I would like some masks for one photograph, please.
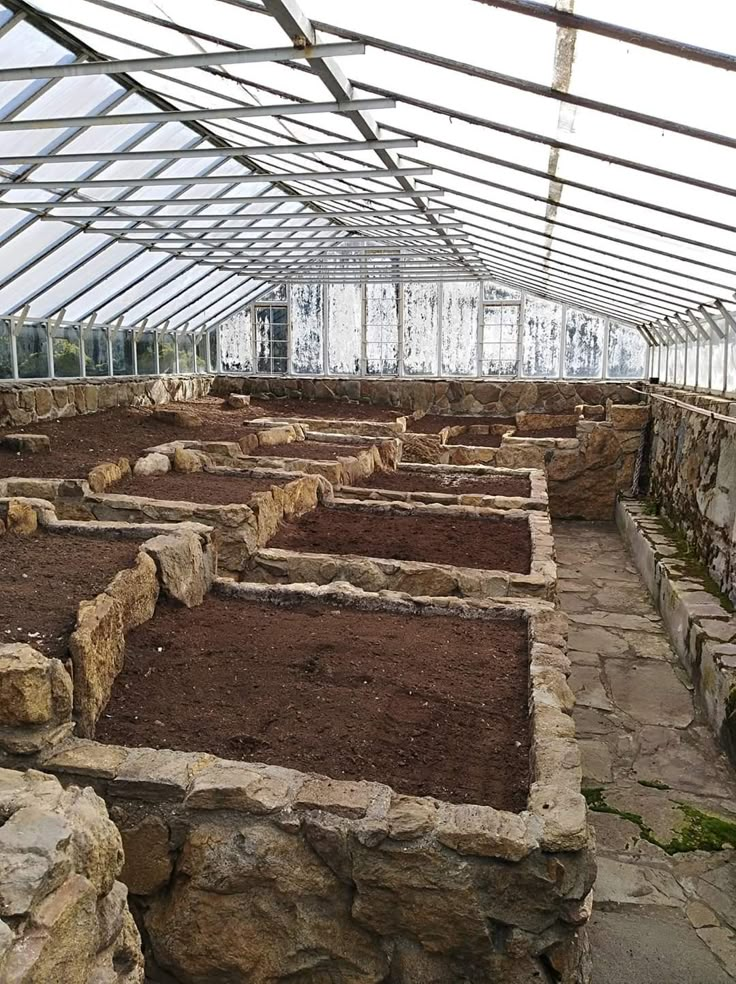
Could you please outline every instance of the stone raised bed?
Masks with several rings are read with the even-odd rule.
[[[111,687],[122,666],[126,632],[151,617],[160,594],[188,607],[201,602],[216,573],[216,557],[209,527],[194,523],[166,524],[157,523],[131,524],[120,522],[81,522],[58,519],[53,506],[48,501],[19,498],[0,498],[0,519],[7,536],[33,536],[38,529],[52,536],[141,541],[134,563],[113,574],[104,590],[89,600],[80,600],[76,614],[76,623],[68,642],[70,674],[60,658],[49,658],[31,645],[35,633],[27,633],[27,641],[5,644],[0,663],[0,749],[7,754],[27,756],[53,745],[76,728],[77,734],[92,735],[97,717],[109,699]],[[58,606],[64,607],[65,598],[58,598]]]
[[[477,543],[484,535],[492,539],[495,519],[523,523],[528,530],[531,544],[529,570],[523,573],[504,570],[390,558],[392,544],[388,544],[389,557],[264,547],[255,552],[248,565],[247,579],[269,583],[293,583],[312,582],[318,584],[345,581],[368,591],[391,590],[405,592],[411,595],[456,596],[475,598],[534,597],[552,599],[556,597],[557,570],[549,515],[541,511],[497,510],[469,506],[390,501],[385,502],[345,499],[336,496],[325,501],[322,508],[369,517],[378,543],[382,538],[381,521],[384,517],[407,517],[426,522],[430,528],[435,520],[469,522]]]
[[[0,495],[31,496],[48,500],[53,504],[60,518],[85,522],[91,520],[132,524],[166,524],[186,522],[200,523],[212,528],[220,569],[233,572],[242,571],[254,550],[268,542],[282,520],[295,518],[316,507],[331,490],[329,483],[319,475],[264,468],[249,469],[207,464],[207,471],[195,471],[203,477],[210,475],[215,479],[231,477],[236,487],[238,478],[260,479],[267,488],[248,495],[247,501],[238,502],[236,497],[231,504],[217,504],[206,502],[129,494],[123,491],[117,492],[113,483],[106,492],[93,492],[88,483],[82,480],[46,479],[0,479]],[[178,463],[187,469],[182,475],[188,474],[192,461],[201,469],[206,457],[183,458],[182,449],[174,449],[171,459],[176,472]],[[162,495],[166,494],[165,475],[160,478]]]
[[[272,586],[218,582],[215,591],[230,601],[295,606],[315,603],[415,618],[481,620],[523,619],[529,648],[530,781],[526,809],[519,813],[422,796],[401,795],[385,783],[335,779],[271,765],[223,760],[207,754],[105,745],[72,738],[32,763],[66,781],[91,783],[109,803],[122,833],[127,859],[123,876],[137,904],[153,965],[178,980],[243,980],[294,981],[295,966],[304,981],[327,977],[336,984],[496,981],[556,980],[565,984],[584,984],[589,972],[584,924],[589,916],[594,867],[581,784],[580,758],[570,714],[573,698],[565,679],[570,667],[565,652],[566,620],[550,603],[528,600],[506,605],[365,593],[348,587]],[[267,977],[257,971],[267,961]]]
[[[644,503],[619,500],[616,510],[616,521],[622,536],[660,613],[674,648],[693,682],[698,701],[706,717],[731,759],[736,765],[736,615],[732,604],[721,594],[703,566],[692,558],[682,540],[674,536],[671,527],[659,517],[650,513]]]
[[[394,421],[369,420],[363,419],[348,419],[332,417],[320,417],[310,416],[307,402],[304,414],[294,415],[283,417],[265,417],[257,418],[252,421],[254,426],[266,427],[277,426],[284,423],[298,424],[310,430],[367,436],[379,436],[388,437],[406,432],[406,417],[402,415],[397,415]]]
[[[342,486],[335,490],[340,498],[368,500],[412,502],[472,506],[499,509],[521,509],[548,510],[547,480],[543,470],[530,468],[518,469],[494,468],[481,465],[457,466],[414,463],[399,463],[395,474],[412,481],[416,491],[408,491],[382,488],[380,475],[375,477],[369,487]],[[525,479],[528,484],[528,495],[512,495],[470,491],[452,492],[453,484],[471,488],[473,483],[491,482],[496,478]],[[447,482],[448,491],[422,491],[428,478],[434,483],[439,478],[441,483]]]

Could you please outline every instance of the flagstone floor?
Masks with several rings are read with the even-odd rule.
[[[594,956],[594,984],[728,984],[736,979],[736,774],[722,753],[693,701],[692,688],[669,643],[660,619],[613,523],[555,522],[561,606],[570,617],[571,684],[577,699],[575,718],[583,757],[584,785],[597,838],[598,870],[591,933]]]

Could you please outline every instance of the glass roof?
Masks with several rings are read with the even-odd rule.
[[[445,281],[482,277],[640,326],[678,315],[702,321],[699,306],[733,308],[736,267],[736,199],[732,108],[736,101],[736,54],[721,68],[693,46],[720,51],[736,37],[736,8],[719,0],[674,5],[626,0],[576,0],[574,14],[661,37],[660,50],[554,21],[526,14],[510,0],[455,0],[451,9],[416,0],[345,3],[341,0],[301,0],[300,29],[318,45],[363,43],[365,52],[330,59],[272,60],[162,67],[156,59],[242,49],[280,49],[292,46],[294,4],[273,0],[41,0],[0,0],[0,65],[4,69],[115,59],[148,59],[146,66],[113,74],[0,80],[0,316],[26,311],[31,318],[97,316],[97,321],[195,328],[231,312],[271,282],[307,279],[326,268],[298,247],[306,238],[315,250],[338,251],[351,226],[385,250],[396,236],[403,256]],[[306,102],[333,104],[335,100],[372,100],[373,109],[304,112]],[[367,140],[404,142],[377,150],[359,146]],[[676,54],[668,38],[691,47]]]

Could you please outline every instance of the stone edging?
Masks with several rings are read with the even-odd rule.
[[[530,484],[530,493],[528,497],[470,493],[414,492],[354,486],[343,486],[336,489],[341,498],[425,503],[472,506],[497,509],[514,509],[547,510],[549,506],[546,476],[543,470],[538,468],[509,469],[479,465],[456,465],[409,463],[399,463],[397,472],[433,475],[446,474],[462,477],[482,477],[491,478],[495,476],[528,477]]]
[[[620,532],[659,611],[674,648],[693,681],[697,698],[712,728],[720,739],[732,762],[736,763],[736,616],[725,607],[704,578],[688,570],[686,560],[679,556],[680,550],[656,517],[649,516],[642,503],[621,501],[617,502],[616,519]]]
[[[253,425],[270,427],[285,423],[298,424],[308,429],[319,431],[326,429],[332,433],[342,433],[348,435],[379,436],[388,437],[406,432],[406,416],[398,415],[394,421],[378,421],[357,419],[325,418],[315,418],[306,414],[297,416],[273,418],[269,417],[257,418],[251,421]]]
[[[388,559],[359,555],[343,555],[284,550],[266,547],[257,551],[251,559],[247,577],[272,583],[309,581],[318,585],[343,580],[367,591],[401,591],[416,596],[457,595],[476,598],[537,597],[552,600],[556,599],[557,573],[550,519],[546,511],[494,510],[472,506],[427,504],[415,502],[382,502],[334,497],[323,502],[326,508],[381,515],[451,516],[481,519],[488,516],[498,516],[509,519],[521,519],[528,523],[531,540],[531,561],[529,574],[474,568],[463,568],[436,563]]]

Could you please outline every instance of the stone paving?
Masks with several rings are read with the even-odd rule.
[[[556,522],[555,528],[561,606],[570,617],[571,685],[577,696],[575,717],[583,760],[584,784],[597,837],[598,869],[591,933],[594,955],[593,984],[728,984],[736,979],[736,825],[736,776],[693,703],[692,687],[670,646],[659,617],[613,523]]]

